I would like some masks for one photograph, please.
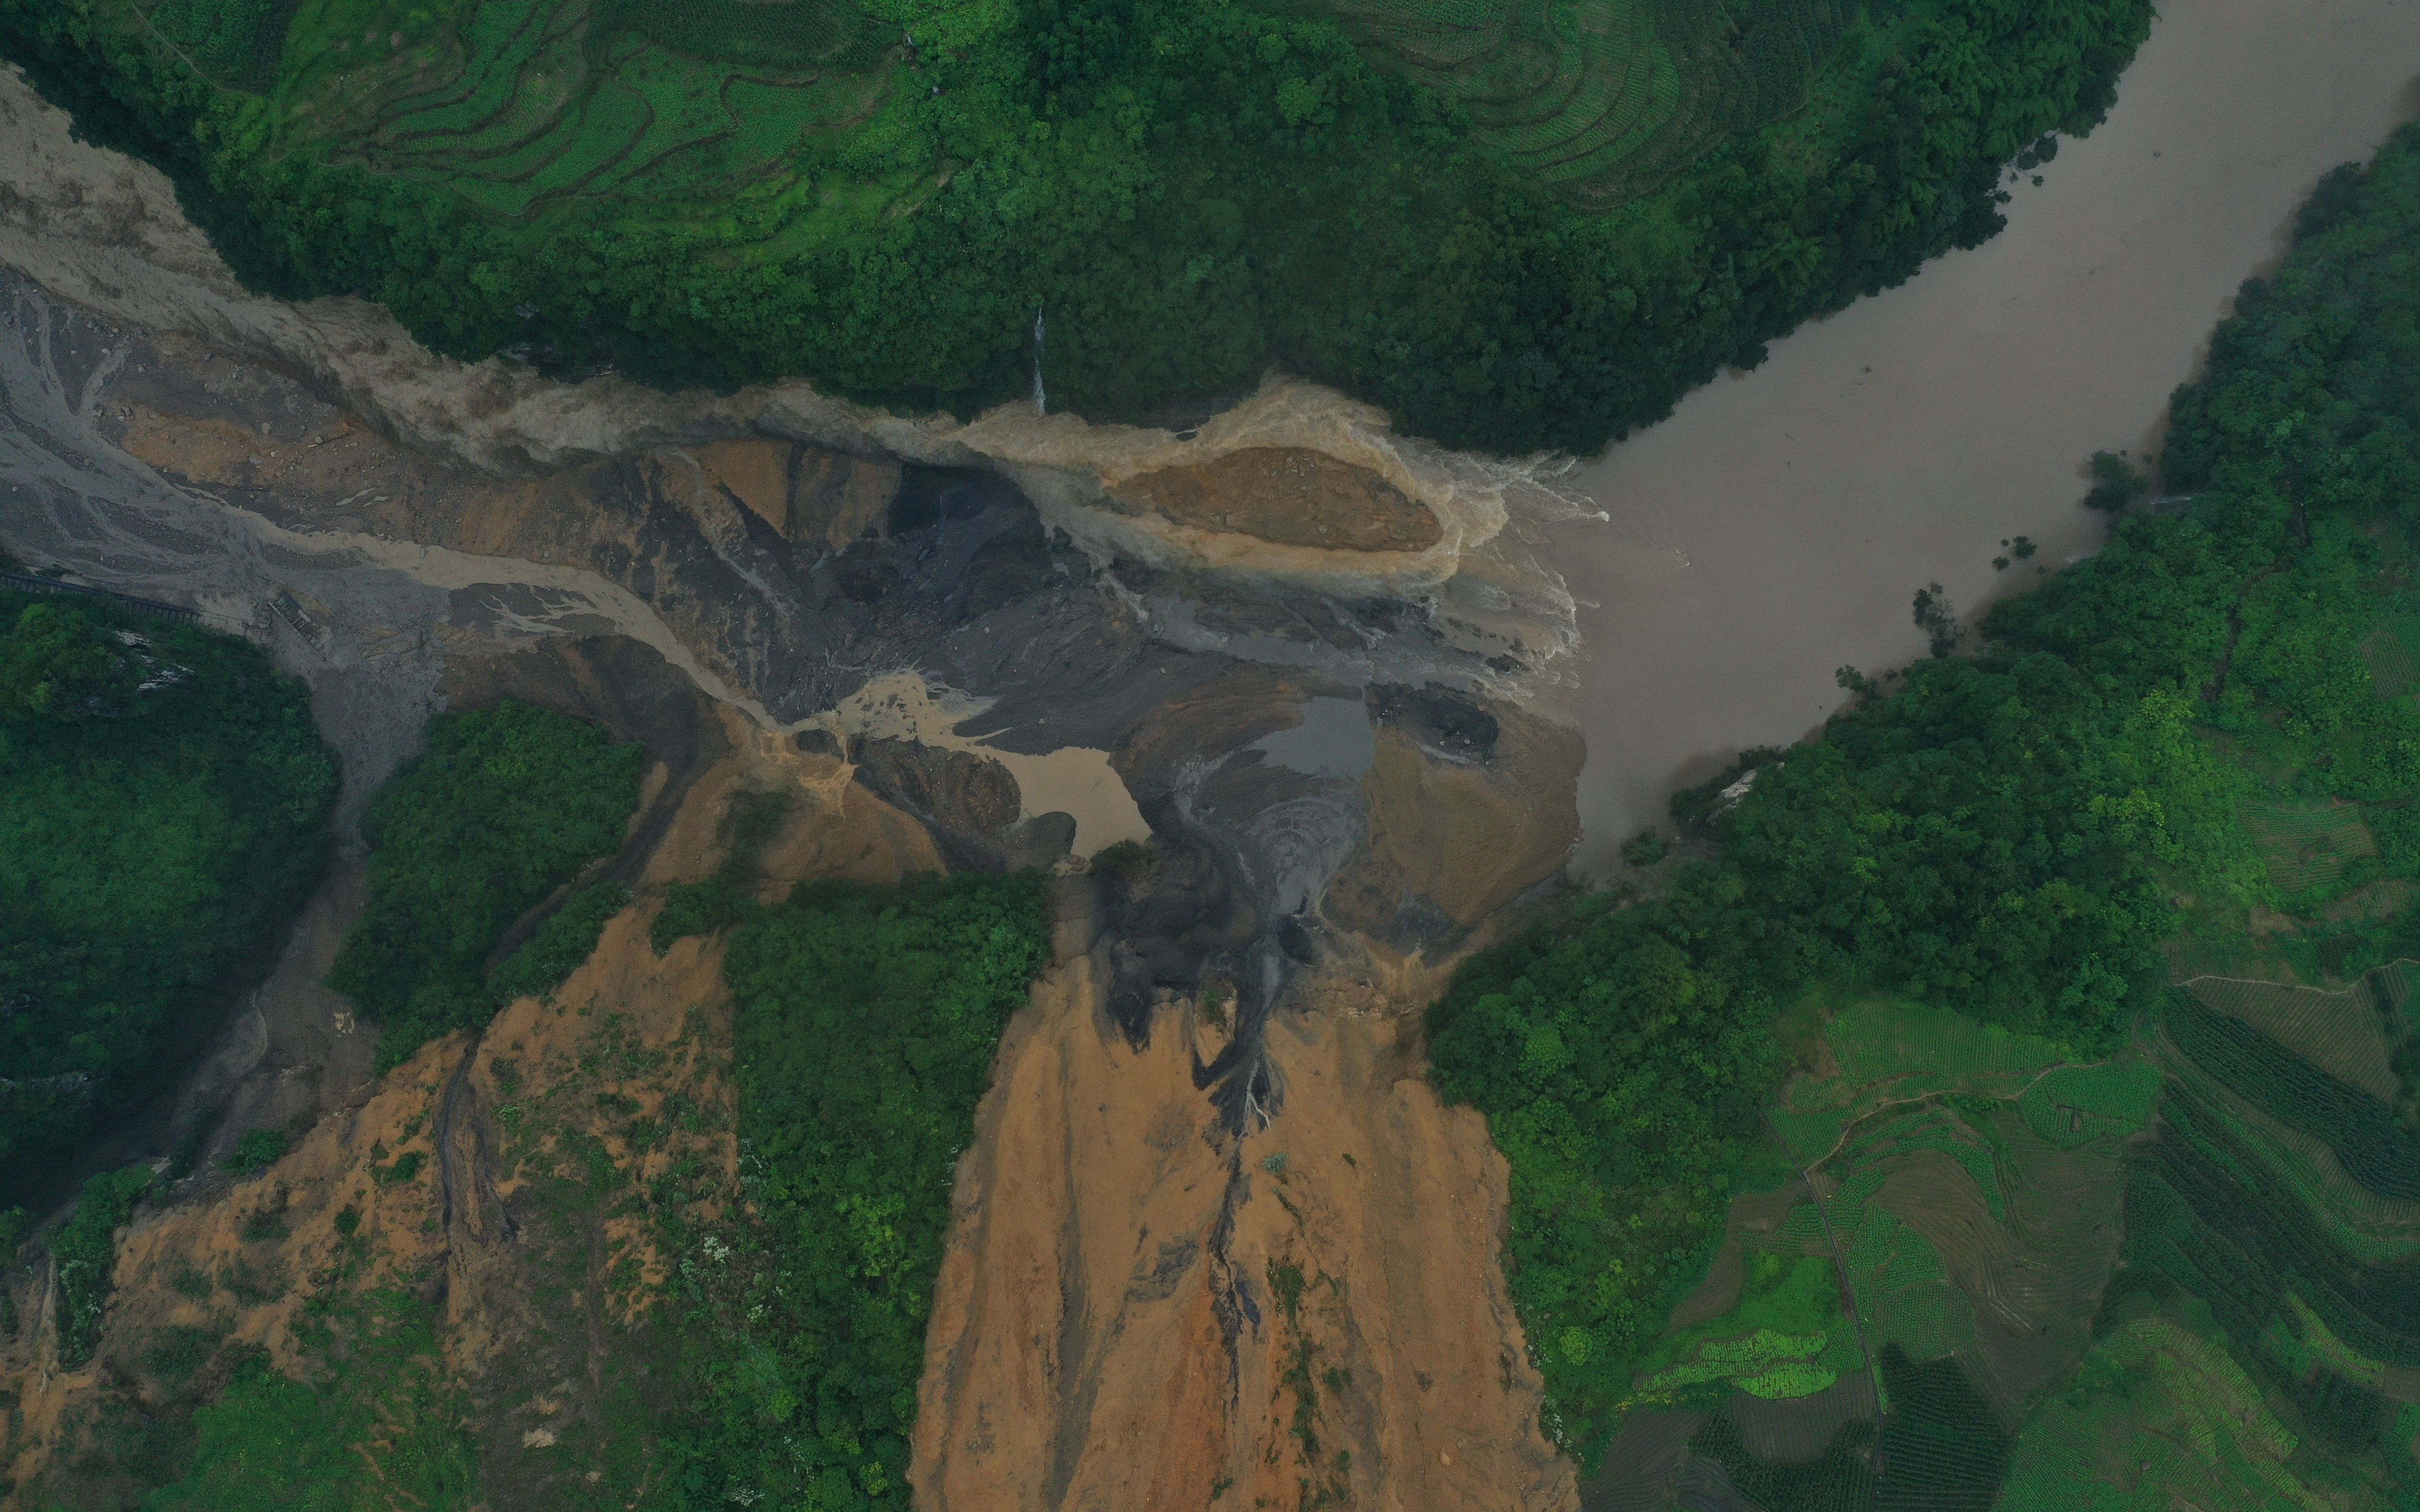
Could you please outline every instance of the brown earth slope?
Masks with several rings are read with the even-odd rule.
[[[1113,501],[1155,509],[1174,523],[1202,530],[1241,533],[1281,545],[1370,551],[1418,551],[1437,544],[1443,532],[1433,512],[1373,471],[1302,447],[1267,446],[1241,448],[1210,461],[1158,468],[1120,481],[1109,491]]]
[[[1573,1472],[1535,1432],[1540,1383],[1525,1359],[1495,1254],[1506,1206],[1505,1168],[1476,1113],[1441,1107],[1404,1039],[1413,1021],[1387,1015],[1320,1014],[1285,1019],[1273,1028],[1287,1087],[1283,1113],[1249,1139],[1224,1132],[1197,1088],[1195,1071],[1225,1036],[1200,1003],[1163,1009],[1143,1049],[1112,1029],[1103,1010],[1109,949],[1077,907],[1059,925],[1059,962],[1004,1037],[995,1084],[979,1112],[979,1143],[960,1167],[951,1243],[938,1288],[914,1455],[920,1507],[988,1512],[1191,1507],[1235,1496],[1234,1505],[1296,1508],[1342,1503],[1407,1512],[1574,1505]]]
[[[1197,999],[1161,1006],[1141,1049],[1106,1013],[1109,950],[1093,881],[1061,883],[1057,959],[1006,1033],[974,1148],[961,1164],[952,1240],[936,1300],[915,1451],[917,1505],[929,1508],[1150,1508],[1206,1504],[1214,1493],[1288,1509],[1340,1500],[1391,1509],[1571,1506],[1572,1471],[1535,1432],[1539,1395],[1496,1263],[1506,1176],[1476,1114],[1440,1107],[1405,1037],[1435,977],[1413,964],[1379,981],[1331,971],[1317,1011],[1281,1015],[1269,1029],[1286,1096],[1277,1121],[1244,1139],[1225,1132],[1195,1072],[1225,1041],[1224,1011]],[[136,1488],[129,1437],[220,1389],[249,1345],[308,1375],[311,1330],[331,1307],[389,1287],[427,1304],[483,1508],[575,1504],[607,1493],[644,1505],[652,1472],[642,1443],[661,1350],[648,1298],[675,1264],[662,1236],[710,1216],[721,1180],[662,1188],[668,1173],[735,1169],[720,942],[683,941],[659,960],[644,940],[653,892],[718,865],[722,814],[736,791],[785,787],[799,801],[765,857],[769,888],[806,875],[887,880],[940,864],[928,830],[851,780],[851,770],[715,705],[676,791],[660,768],[624,866],[642,894],[551,1003],[522,999],[482,1033],[440,1041],[317,1123],[264,1175],[193,1178],[121,1240],[108,1327],[94,1363],[65,1373],[50,1365],[47,1324],[23,1331],[0,1369],[20,1405],[0,1473],[85,1506]],[[515,692],[600,713],[596,661],[523,656],[459,665],[448,682],[458,698]],[[183,1377],[161,1364],[180,1338],[225,1338]]]

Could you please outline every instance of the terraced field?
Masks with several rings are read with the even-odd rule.
[[[970,413],[1043,389],[1052,408],[1132,423],[1233,397],[1280,368],[1380,405],[1403,432],[1503,455],[1594,451],[1807,318],[1908,278],[1926,259],[1993,234],[2001,169],[2046,133],[2090,131],[2150,24],[2150,0],[0,0],[0,51],[100,140],[161,166],[241,279],[291,297],[358,296],[385,307],[421,344],[460,361],[503,355],[568,378],[612,370],[653,386],[728,388],[803,377],[837,396],[898,411]],[[1728,208],[1674,216],[1683,186],[1700,177]],[[1036,310],[1047,310],[1048,354],[1036,353]]]
[[[292,118],[316,122],[332,158],[447,189],[489,211],[527,219],[558,203],[602,198],[669,200],[739,193],[755,181],[798,179],[809,171],[801,146],[868,119],[883,98],[892,65],[906,55],[887,27],[834,0],[710,0],[680,7],[655,0],[485,0],[405,11],[369,0],[304,0],[286,28],[291,64],[276,101]],[[223,0],[264,8],[275,0]]]
[[[2332,801],[2317,803],[2263,803],[2248,805],[2242,822],[2278,887],[2288,894],[2333,884],[2357,860],[2378,856],[2378,846],[2356,805]]]
[[[280,102],[334,131],[334,156],[454,190],[488,209],[521,218],[561,200],[618,195],[679,195],[771,175],[804,139],[863,122],[880,101],[892,64],[913,58],[903,33],[836,0],[460,0],[448,7],[406,8],[371,0],[160,0],[147,8],[126,2],[161,44],[224,85],[261,90],[278,82],[281,51],[291,41]],[[1694,0],[1343,0],[1332,11],[1376,60],[1456,101],[1485,142],[1525,171],[1586,200],[1613,205],[1654,191],[1712,147],[1797,109],[1843,39],[1850,8],[1840,0],[1773,0],[1740,8]]]
[[[1374,57],[1461,104],[1482,140],[1540,178],[1586,199],[1612,204],[1655,191],[1709,148],[1778,119],[1803,103],[1845,36],[1850,8],[1838,0],[1770,0],[1759,5],[1728,6],[1704,0],[1342,0],[1334,13]]]
[[[2071,1065],[2048,1041],[1996,1030],[1951,1011],[1876,998],[1848,1003],[1823,1027],[1823,1071],[1800,1077],[1772,1118],[1801,1173],[1733,1199],[1720,1249],[1641,1371],[1634,1409],[1693,1412],[1690,1448],[1764,1505],[1840,1511],[1989,1507],[2009,1472],[2009,1425],[2092,1347],[2087,1325],[2116,1264],[2125,1149],[2149,1125],[2161,1081],[2140,1058]],[[1606,1483],[1643,1470],[1621,1459],[1618,1444]]]
[[[1695,1466],[1710,1460],[1760,1504],[1838,1511],[1996,1506],[2015,1512],[2164,1512],[2180,1506],[2279,1509],[2389,1507],[2420,1421],[2420,1139],[2394,1111],[2413,965],[2397,962],[2336,989],[2206,976],[2172,992],[2160,1032],[2113,1059],[2078,1064],[2047,1041],[1993,1030],[1957,1012],[1875,997],[1845,1003],[1822,1025],[1820,1048],[1771,1117],[1803,1174],[1734,1198],[1719,1252],[1642,1369],[1633,1407],[1656,1425],[1676,1413]],[[1609,1458],[1606,1481],[1651,1473],[1655,1433],[1641,1430]]]
[[[218,83],[240,88],[264,88],[276,75],[287,30],[299,0],[148,0],[134,10],[152,39],[186,64]]]
[[[2394,699],[2405,698],[2420,688],[2420,615],[2399,614],[2389,617],[2362,647],[2379,696]]]

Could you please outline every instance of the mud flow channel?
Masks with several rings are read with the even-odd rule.
[[[1606,875],[1622,838],[1662,819],[1671,791],[1713,775],[1742,748],[1792,743],[1819,725],[1845,697],[1834,678],[1842,663],[1879,674],[1925,653],[1909,609],[1915,590],[1938,581],[1971,625],[1990,600],[2098,548],[2101,518],[2077,507],[2093,451],[2155,452],[2170,391],[2197,369],[2206,339],[2241,283],[2282,255],[2292,214],[2320,174],[2366,156],[2400,122],[2420,114],[2420,5],[2403,0],[2180,0],[2162,11],[2105,123],[2031,176],[2011,177],[2007,230],[1978,249],[1940,258],[1908,284],[1776,343],[1764,366],[1699,390],[1667,421],[1615,445],[1574,479],[1610,518],[1555,526],[1552,553],[1580,602],[1581,869]],[[2024,534],[2040,546],[2032,561],[1995,572],[2003,542]]]

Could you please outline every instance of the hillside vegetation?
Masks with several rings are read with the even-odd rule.
[[[1404,430],[1490,450],[1593,449],[1807,317],[1908,277],[1925,258],[1992,234],[2003,165],[2097,122],[2150,19],[2148,0],[1286,0],[1213,5],[1119,0],[0,0],[0,48],[95,139],[160,162],[240,277],[282,295],[366,294],[439,351],[470,359],[507,350],[567,373],[609,363],[655,383],[724,386],[794,374],[869,403],[963,409],[1032,393],[1037,369],[1055,406],[1127,419],[1244,393],[1274,363],[1387,406]]]
[[[1548,1430],[1593,1465],[1632,1407],[1684,1405],[1710,1412],[1696,1444],[1771,1505],[1926,1506],[2014,1506],[2315,1505],[2315,1486],[2359,1505],[2412,1504],[2420,1323],[2409,1308],[2420,1187],[2420,1036],[2403,960],[2420,955],[2420,704],[2410,638],[2420,597],[2420,129],[2406,129],[2366,170],[2340,169],[2312,197],[2285,266],[2244,288],[2199,381],[2178,391],[2164,472],[2189,507],[2121,517],[2105,549],[1994,610],[1978,655],[1927,659],[1862,696],[1808,746],[1758,753],[1674,809],[1720,841],[1719,858],[1683,867],[1647,903],[1592,898],[1470,964],[1433,1011],[1435,1078],[1445,1095],[1481,1106],[1512,1167],[1511,1285],[1549,1391]],[[1760,1461],[1734,1422],[1741,1402],[1838,1401],[1865,1400],[1816,1468]],[[2041,1298],[2039,1325],[2009,1334],[2010,1296]],[[1749,791],[1727,808],[1714,795],[1752,768]]]
[[[80,1134],[146,1069],[166,1034],[252,972],[266,974],[266,951],[318,876],[326,854],[339,766],[312,724],[303,687],[276,675],[259,651],[238,639],[185,625],[130,616],[101,604],[0,591],[0,1198]]]
[[[1038,877],[915,879],[897,888],[808,883],[735,934],[724,965],[737,1008],[737,1133],[744,1212],[726,1247],[683,1277],[675,1304],[686,1325],[686,1412],[672,1436],[682,1460],[674,1504],[703,1509],[738,1503],[842,1509],[907,1506],[908,1443],[957,1155],[973,1138],[974,1106],[987,1086],[1000,1033],[1047,959],[1047,928]]]
[[[42,1508],[721,1507],[907,1507],[908,1446],[957,1153],[970,1142],[1002,1027],[1047,955],[1043,889],[1032,876],[913,878],[895,887],[813,882],[749,909],[729,941],[675,956],[656,981],[613,967],[556,1001],[519,1002],[465,1063],[391,1073],[344,1128],[324,1121],[288,1161],[237,1179],[219,1203],[178,1203],[152,1220],[177,1237],[112,1293],[113,1243],[155,1182],[145,1165],[99,1177],[45,1242],[58,1265],[59,1364],[101,1363],[102,1385],[56,1434],[46,1470],[16,1489]],[[479,1124],[502,1218],[482,1236],[463,1231],[444,1168],[446,1097],[483,1083],[495,1088],[491,1118]],[[644,924],[622,916],[607,961],[654,963]],[[283,1317],[274,1356],[253,1342],[264,1309]],[[334,1180],[306,1172],[359,1143]],[[731,1002],[698,1001],[720,975]]]
[[[480,1026],[511,996],[552,988],[588,954],[607,918],[628,901],[626,889],[603,887],[567,901],[519,952],[490,970],[488,960],[520,916],[621,845],[625,825],[637,806],[644,746],[613,743],[604,732],[579,719],[508,700],[489,709],[442,714],[428,725],[429,748],[379,790],[361,824],[369,847],[369,902],[339,952],[330,981],[380,1026],[379,1067],[396,1066],[428,1041],[454,1029]]]

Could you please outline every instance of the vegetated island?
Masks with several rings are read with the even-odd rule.
[[[467,360],[507,351],[573,376],[609,364],[651,383],[728,386],[797,375],[869,404],[963,411],[1029,393],[1095,418],[1166,419],[1249,391],[1273,364],[1381,404],[1403,430],[1495,453],[1595,449],[1806,319],[1909,277],[1926,258],[1993,233],[2005,164],[2033,165],[2099,120],[2150,20],[2149,0],[1395,0],[1193,5],[1160,0],[0,0],[0,48],[95,141],[156,162],[247,285],[289,298],[352,292],[379,301],[432,349]]]
[[[2420,1217],[2420,128],[2405,128],[2366,169],[2340,168],[2308,201],[2284,267],[2245,285],[2199,379],[2178,390],[2162,471],[2185,507],[2121,515],[2106,548],[1994,609],[1978,656],[1937,649],[1887,686],[1842,669],[1859,697],[1811,745],[1757,752],[1674,809],[1719,855],[1675,868],[1643,902],[1598,894],[1469,964],[1432,1012],[1435,1084],[1482,1109],[1512,1170],[1507,1278],[1547,1388],[1547,1430],[1612,1485],[1671,1472],[1670,1439],[1622,1432],[1642,1409],[1690,1412],[1691,1447],[1761,1505],[1803,1507],[2410,1506],[2420,1493],[2416,1217]]]

